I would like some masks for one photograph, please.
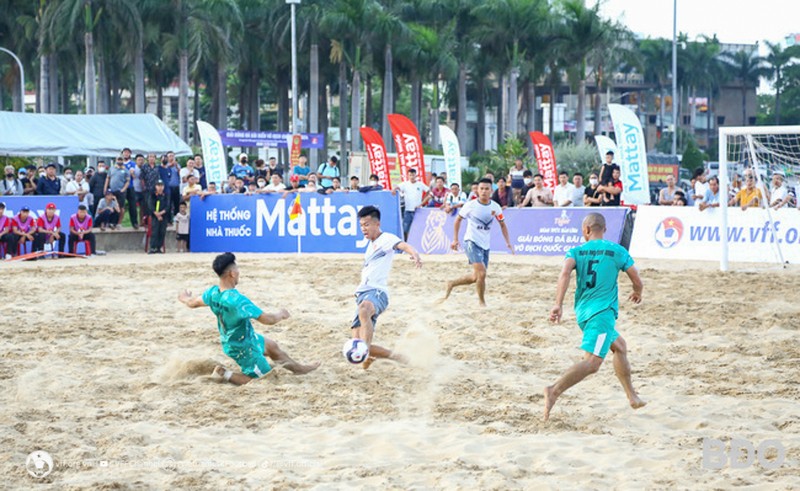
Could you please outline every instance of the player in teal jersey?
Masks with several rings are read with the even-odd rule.
[[[562,306],[573,269],[577,271],[575,302],[574,306],[578,324],[583,332],[581,348],[584,352],[584,359],[574,365],[554,384],[544,389],[545,402],[544,417],[546,422],[557,399],[562,393],[588,376],[598,371],[609,348],[614,354],[614,366],[616,374],[623,386],[632,408],[637,409],[646,405],[633,388],[625,341],[614,328],[618,312],[618,291],[617,282],[619,271],[624,271],[631,280],[634,289],[628,299],[637,304],[641,302],[643,284],[628,252],[622,246],[603,239],[606,228],[604,217],[598,213],[591,213],[583,220],[582,231],[587,242],[568,251],[557,285],[556,302],[550,313],[550,322],[561,322]]]
[[[279,365],[296,374],[305,374],[314,370],[319,366],[319,362],[308,365],[303,365],[296,362],[280,349],[277,343],[256,332],[251,323],[252,318],[265,325],[272,325],[290,317],[286,308],[271,314],[265,312],[236,290],[239,279],[239,270],[232,253],[226,253],[216,256],[212,267],[219,277],[219,285],[212,286],[200,296],[195,297],[188,291],[181,292],[178,300],[191,308],[209,306],[216,317],[223,351],[239,365],[243,373],[235,373],[220,366],[215,367],[214,374],[224,380],[237,385],[243,385],[269,372],[272,368],[265,357],[269,357]]]

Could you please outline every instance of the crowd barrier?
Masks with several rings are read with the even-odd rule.
[[[573,207],[571,208],[538,208],[508,209],[504,210],[505,222],[508,228],[512,246],[516,254],[558,256],[564,255],[569,249],[581,244],[584,240],[581,229],[582,220],[590,213],[596,212],[602,213],[606,220],[607,228],[606,239],[618,243],[622,239],[628,208],[604,207],[595,208]],[[409,235],[408,242],[423,254],[444,254],[449,252],[453,237],[455,213],[445,213],[442,209],[424,208],[416,211],[414,219]],[[508,252],[499,224],[495,222],[491,227],[490,251],[495,252]],[[466,229],[466,222],[462,222],[459,241],[463,241],[463,235]]]
[[[366,246],[357,215],[359,209],[367,205],[374,205],[380,209],[382,230],[402,236],[399,209],[399,197],[388,191],[375,191],[367,193],[335,193],[327,195],[316,193],[299,193],[303,215],[294,220],[290,220],[290,213],[296,194],[292,193],[283,199],[281,193],[250,196],[240,195],[212,195],[202,199],[193,196],[190,203],[191,222],[190,220],[191,252],[295,252],[299,250],[306,252],[346,253],[363,252]]]
[[[61,232],[67,238],[69,234],[69,221],[71,216],[76,213],[79,202],[76,196],[45,196],[31,195],[29,196],[0,196],[0,202],[4,202],[6,206],[4,214],[8,217],[13,218],[19,213],[20,209],[26,206],[30,209],[30,216],[36,219],[45,214],[45,208],[48,203],[52,203],[56,205],[56,214],[61,218]]]
[[[720,212],[717,208],[701,211],[696,208],[682,207],[640,206],[637,213],[630,252],[634,257],[682,260],[707,260],[718,261],[722,253],[720,228],[721,222]],[[778,210],[752,209],[742,210],[737,207],[729,207],[728,215],[729,260],[739,262],[778,262],[782,260],[794,264],[800,263],[800,210],[788,208]]]

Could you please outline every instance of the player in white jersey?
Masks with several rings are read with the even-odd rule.
[[[451,246],[453,250],[458,250],[460,224],[463,219],[467,219],[467,228],[464,238],[464,248],[469,262],[473,267],[473,273],[455,280],[447,282],[446,294],[442,301],[448,298],[453,288],[457,286],[477,283],[477,292],[480,305],[485,307],[485,281],[489,258],[491,226],[495,219],[500,223],[501,230],[509,250],[514,254],[513,248],[510,241],[507,227],[505,223],[502,208],[495,202],[491,200],[492,188],[491,180],[486,178],[480,180],[478,184],[478,199],[467,202],[460,210],[454,224],[454,238]]]
[[[380,230],[380,212],[375,206],[365,206],[358,213],[360,227],[363,234],[369,240],[365,253],[365,259],[361,277],[361,282],[356,291],[357,312],[351,327],[352,337],[364,340],[369,347],[369,358],[362,363],[364,369],[368,368],[376,358],[388,358],[402,363],[406,361],[404,357],[380,346],[372,344],[375,324],[379,315],[388,307],[388,279],[395,250],[405,251],[418,268],[422,266],[420,256],[414,248],[393,234]]]

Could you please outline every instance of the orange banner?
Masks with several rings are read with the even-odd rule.
[[[418,131],[415,125],[405,116],[398,114],[390,114],[387,116],[393,134],[397,155],[400,165],[401,176],[403,181],[408,180],[408,169],[416,169],[418,178],[426,185],[428,180],[425,169],[424,158],[421,139]]]
[[[392,189],[388,158],[384,142],[380,134],[372,128],[364,126],[359,129],[364,142],[370,164],[370,173],[378,176],[380,185],[386,190]]]
[[[544,177],[544,186],[553,190],[558,184],[557,169],[555,156],[553,146],[548,137],[541,132],[530,132],[529,135],[533,143],[534,151],[538,164],[539,173]]]

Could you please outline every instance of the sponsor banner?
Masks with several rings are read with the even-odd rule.
[[[378,176],[380,185],[387,190],[391,190],[392,188],[388,156],[383,139],[379,133],[373,129],[365,126],[360,128],[361,135],[364,142],[370,164],[370,174],[374,174]]]
[[[621,180],[623,184],[622,201],[627,204],[649,204],[650,200],[646,149],[643,131],[639,120],[635,113],[623,105],[609,103],[608,108],[614,125],[617,148],[614,161],[620,166]]]
[[[293,134],[290,139],[290,149],[291,147],[290,156],[290,161],[292,168],[293,168],[299,165],[299,159],[301,155],[301,146],[302,138],[300,134]]]
[[[289,143],[292,133],[288,132],[276,132],[237,130],[228,129],[219,132],[222,141],[225,146],[250,147],[289,148]],[[324,135],[320,133],[301,133],[302,143],[302,148],[313,149],[323,149],[325,144]]]
[[[660,182],[665,183],[667,177],[672,176],[678,181],[678,164],[656,164],[648,163],[648,174],[650,183],[656,183]]]
[[[638,208],[631,246],[631,254],[636,257],[684,260],[706,260],[719,261],[721,254],[720,209],[709,209],[702,211],[696,208],[648,206]],[[769,215],[764,209],[750,209],[728,208],[729,261],[748,262],[779,262],[779,247],[784,261],[800,265],[800,213],[793,209],[772,210]],[[776,230],[773,235],[773,224]]]
[[[413,122],[403,115],[397,114],[389,114],[387,117],[392,131],[398,158],[400,164],[401,176],[402,181],[408,180],[408,169],[416,169],[418,178],[424,183],[428,184],[428,178],[425,169],[424,157],[421,139],[418,131]]]
[[[196,121],[201,141],[204,165],[206,172],[206,182],[215,182],[220,190],[222,185],[227,179],[228,174],[225,151],[221,141],[219,133],[213,126],[206,122],[199,120]]]
[[[303,252],[331,252],[342,253],[363,251],[366,242],[360,229],[357,213],[360,208],[369,204],[380,208],[382,216],[382,230],[398,235],[402,234],[399,211],[399,198],[388,191],[375,191],[366,193],[335,193],[327,195],[316,193],[300,193],[302,212],[295,220],[289,219],[296,196],[293,192],[284,198],[278,193],[256,196],[234,195],[212,195],[202,199],[192,196],[191,207],[191,236],[193,252],[296,252],[298,234],[301,238]]]
[[[460,188],[462,187],[461,168],[461,155],[458,138],[452,130],[447,125],[440,125],[440,137],[445,159],[447,177],[448,181],[445,185],[449,186],[454,183],[458,184]]]
[[[616,243],[620,242],[627,210],[623,207],[593,208],[571,208],[541,208],[507,209],[503,212],[511,241],[516,254],[554,256],[564,255],[568,250],[585,242],[581,230],[582,220],[591,212],[601,212],[606,219],[607,231],[605,238]],[[453,238],[454,213],[449,214],[440,209],[430,208],[421,208],[416,211],[409,235],[408,242],[423,254],[446,254],[452,252],[450,248]],[[494,252],[508,252],[499,224],[495,219],[491,226],[491,235],[490,250]],[[467,223],[462,221],[460,242],[467,227]]]
[[[541,132],[530,132],[529,135],[533,143],[534,152],[538,163],[538,171],[544,178],[544,186],[552,190],[557,186],[558,182],[556,162],[553,146],[548,137]]]
[[[613,152],[616,160],[617,156],[617,151],[616,144],[611,138],[601,135],[595,135],[594,137],[598,151],[600,155],[600,162],[605,162],[606,154],[609,151]]]
[[[45,214],[45,208],[48,203],[52,203],[56,205],[56,215],[60,217],[61,223],[61,231],[65,238],[69,236],[69,221],[71,216],[77,212],[79,202],[76,196],[1,196],[0,201],[5,202],[6,208],[3,214],[9,218],[15,218],[18,214],[21,208],[27,206],[30,210],[30,216],[36,219]]]

